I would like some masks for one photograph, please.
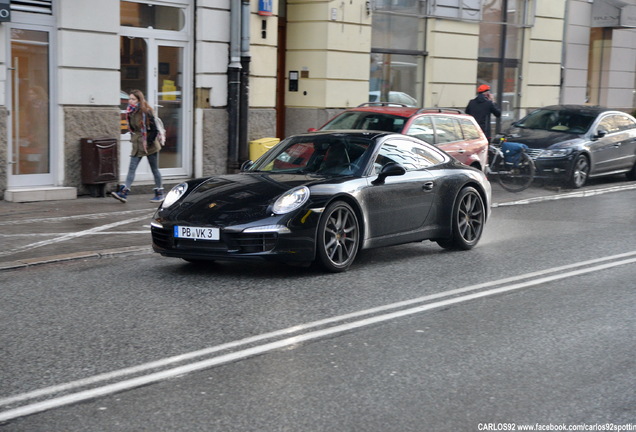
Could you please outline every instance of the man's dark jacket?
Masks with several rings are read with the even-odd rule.
[[[491,136],[490,115],[491,113],[498,118],[501,116],[501,112],[490,99],[487,98],[485,94],[481,93],[468,103],[465,112],[473,116],[481,128],[488,139],[490,140]]]

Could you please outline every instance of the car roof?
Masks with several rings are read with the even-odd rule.
[[[451,108],[440,108],[436,107],[428,108],[423,108],[400,106],[399,104],[386,102],[370,102],[358,106],[358,107],[346,109],[344,112],[365,112],[387,114],[408,118],[421,113],[429,113],[434,114],[439,113],[461,115],[466,115],[462,110]]]
[[[543,109],[547,110],[562,111],[575,111],[592,113],[596,114],[608,111],[614,111],[606,107],[595,105],[582,105],[568,104],[566,105],[554,105],[537,108],[539,110]]]
[[[309,132],[295,135],[298,136],[307,136],[336,135],[340,135],[357,136],[364,137],[370,139],[374,139],[378,137],[389,135],[401,135],[394,132],[382,131],[378,131],[359,129],[340,129],[338,130],[321,130]]]

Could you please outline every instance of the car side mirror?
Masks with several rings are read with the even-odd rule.
[[[254,161],[250,160],[246,160],[248,161],[243,162],[240,167],[240,171],[243,172],[247,171],[254,163]]]
[[[383,184],[387,176],[398,176],[406,174],[406,169],[402,165],[395,162],[390,162],[383,166],[379,174],[378,173],[378,178],[371,182],[375,185]]]
[[[599,129],[594,137],[595,138],[601,138],[607,135],[608,133],[608,131],[603,129]]]

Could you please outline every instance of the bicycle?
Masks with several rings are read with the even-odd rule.
[[[487,167],[487,175],[490,179],[495,178],[502,188],[510,192],[520,192],[528,188],[534,180],[536,168],[532,159],[526,152],[527,147],[524,144],[509,142],[503,139],[497,144],[489,144],[489,163]]]

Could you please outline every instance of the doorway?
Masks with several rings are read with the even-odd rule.
[[[184,77],[188,73],[185,59],[186,43],[177,41],[164,41],[146,37],[121,36],[121,96],[121,161],[127,161],[131,150],[130,135],[128,131],[125,112],[129,93],[134,89],[141,90],[159,118],[163,121],[166,132],[166,143],[160,154],[159,165],[163,176],[181,176],[190,174],[190,157],[191,147],[184,144],[190,142],[190,128],[183,127],[190,115],[186,102],[189,98],[189,91],[186,85],[184,89]],[[149,180],[153,178],[148,163],[144,160],[137,170],[136,180]],[[120,175],[124,178],[127,172],[128,163],[120,164]]]
[[[52,163],[55,152],[53,145],[52,120],[50,75],[51,47],[51,32],[46,27],[26,26],[13,26],[10,30],[10,65],[8,103],[10,110],[9,135],[9,165],[8,186],[16,187],[50,185],[54,184],[54,167]]]
[[[133,88],[142,91],[147,101],[162,121],[166,130],[166,142],[159,156],[159,166],[163,178],[191,176],[192,172],[192,112],[192,84],[193,80],[192,61],[193,54],[190,34],[192,19],[190,12],[192,7],[191,0],[176,0],[169,5],[153,0],[147,0],[143,2],[122,0],[120,15],[121,20],[120,41],[120,98],[121,108],[120,178],[123,182],[127,173],[131,146],[126,117],[128,95]],[[135,180],[152,181],[153,177],[147,159],[143,158],[137,170]]]

